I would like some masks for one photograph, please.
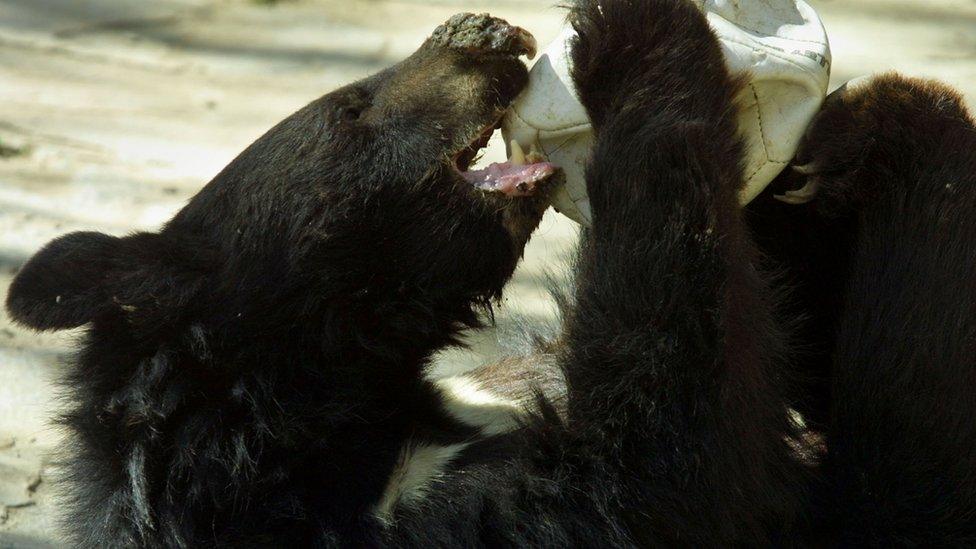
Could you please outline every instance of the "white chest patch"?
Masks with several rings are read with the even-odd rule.
[[[383,495],[374,509],[374,515],[384,523],[392,523],[394,510],[401,505],[415,505],[424,499],[442,478],[444,472],[450,464],[470,443],[461,443],[449,445],[438,445],[410,442],[405,445],[392,472]],[[518,402],[506,399],[479,387],[477,382],[462,376],[454,376],[433,381],[441,391],[445,411],[454,419],[466,425],[480,429],[482,434],[488,436],[510,432],[519,426],[517,419],[522,410]]]
[[[497,435],[513,431],[518,425],[517,419],[523,409],[518,403],[496,395],[482,388],[473,380],[460,376],[441,378],[435,381],[436,386],[441,389],[444,400],[445,409],[450,416],[468,426],[480,428],[485,435]]]
[[[374,515],[385,523],[391,522],[394,508],[399,505],[411,505],[423,500],[433,485],[439,481],[446,467],[469,443],[464,443],[444,446],[432,445],[417,445],[409,443],[403,450],[391,475],[381,500],[374,509]]]

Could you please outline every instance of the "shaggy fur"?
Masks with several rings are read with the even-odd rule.
[[[798,289],[797,308],[809,316],[797,336],[806,349],[802,362],[813,388],[800,405],[824,434],[828,451],[823,465],[824,487],[816,512],[821,516],[818,534],[846,546],[976,546],[976,288],[973,278],[976,268],[976,127],[959,94],[942,84],[888,74],[847,86],[832,95],[810,130],[796,161],[808,175],[790,174],[749,210],[753,226],[769,256],[787,266]],[[802,207],[777,204],[770,195],[805,182],[818,186],[816,199]]]
[[[944,130],[891,137],[897,152],[921,139],[928,149],[890,159],[885,148],[867,156],[889,184],[887,196],[835,143],[877,135],[915,120],[916,112],[892,113],[836,102],[827,110],[805,151],[821,167],[841,166],[821,208],[857,217],[858,235],[844,279],[849,291],[833,312],[841,329],[828,355],[837,357],[825,484],[813,484],[806,436],[786,411],[800,400],[788,381],[788,343],[772,289],[738,204],[742,153],[732,100],[739,85],[727,74],[720,49],[701,12],[686,0],[581,0],[569,15],[580,36],[573,48],[574,78],[598,136],[587,176],[595,224],[580,246],[575,292],[561,336],[538,356],[511,360],[465,378],[431,383],[423,374],[432,353],[454,343],[506,283],[545,206],[545,193],[515,200],[486,196],[463,181],[448,159],[492,123],[527,81],[510,43],[450,34],[454,18],[406,62],[330,94],[288,118],[246,150],[160,232],[120,238],[80,232],[53,241],[26,264],[10,289],[8,308],[15,320],[38,329],[89,328],[65,385],[70,395],[66,527],[71,544],[82,547],[329,546],[534,546],[789,545],[810,539],[810,515],[831,526],[832,539],[850,543],[916,539],[922,530],[940,540],[963,541],[962,518],[972,517],[973,408],[969,362],[971,296],[955,282],[971,271],[967,233],[946,237],[972,225],[960,159],[921,174],[957,140],[972,139],[968,118],[946,116]],[[533,401],[510,381],[530,371],[541,381]],[[877,128],[842,123],[854,113],[877,119]],[[907,199],[917,181],[932,181],[917,201]],[[509,27],[496,20],[481,19],[494,34]],[[934,325],[947,330],[905,344]],[[921,103],[945,113],[957,102]],[[932,196],[960,201],[945,212]],[[932,187],[951,176],[961,187]],[[930,303],[917,318],[919,293]],[[812,512],[815,501],[838,513]]]

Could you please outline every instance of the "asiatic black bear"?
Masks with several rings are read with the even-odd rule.
[[[24,266],[10,289],[7,308],[18,322],[39,329],[89,328],[67,380],[71,406],[63,420],[73,436],[67,459],[65,526],[75,547],[312,546],[718,546],[804,543],[828,491],[819,483],[809,439],[786,411],[794,402],[788,381],[789,339],[777,316],[775,297],[736,199],[742,178],[733,99],[738,84],[725,70],[721,51],[702,14],[688,0],[581,0],[569,15],[580,36],[573,49],[574,78],[598,136],[587,177],[594,224],[580,246],[575,294],[560,340],[530,362],[557,363],[566,391],[559,403],[542,396],[520,408],[465,379],[434,383],[423,376],[432,352],[455,343],[461,329],[479,325],[479,313],[502,291],[544,209],[553,166],[505,164],[500,178],[473,186],[463,173],[527,78],[518,56],[535,48],[527,32],[487,16],[459,15],[437,29],[417,53],[395,67],[326,95],[279,124],[238,157],[160,231],[121,238],[78,232],[53,241]],[[845,273],[853,288],[840,325],[849,326],[835,344],[856,364],[861,346],[885,361],[885,328],[857,322],[874,314],[862,281],[890,258],[910,260],[881,228],[904,237],[893,212],[866,239],[863,270]],[[830,432],[851,450],[827,456],[824,468],[866,479],[861,450],[880,436],[915,437],[838,413],[846,423]],[[887,417],[889,378],[853,365],[842,378],[878,416]],[[972,516],[971,479],[949,487],[959,493],[952,516]],[[954,441],[973,441],[974,421],[953,416]],[[904,453],[892,452],[878,476],[909,466]],[[824,144],[809,149],[823,170],[837,159]],[[856,486],[843,501],[862,511],[869,493]],[[893,307],[912,310],[915,295],[888,294]],[[973,372],[960,366],[938,371],[961,384]],[[938,296],[953,286],[935,276],[925,291]],[[837,140],[831,122],[812,135]],[[972,317],[950,316],[956,330]],[[976,196],[960,182],[958,199]],[[918,470],[913,485],[933,479]],[[845,182],[850,162],[837,165]]]
[[[827,443],[812,509],[816,538],[846,547],[936,546],[945,547],[976,547],[976,350],[976,126],[959,93],[938,82],[887,74],[850,83],[831,95],[807,135],[796,160],[797,169],[776,182],[773,189],[748,208],[749,221],[765,254],[779,265],[786,266],[794,297],[786,307],[803,317],[794,335],[795,359],[801,378],[799,398],[790,399]],[[816,198],[798,207],[776,202],[775,195],[802,184]]]

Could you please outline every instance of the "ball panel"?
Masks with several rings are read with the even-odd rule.
[[[747,147],[744,169],[745,185],[740,197],[745,204],[760,193],[789,163],[807,126],[822,104],[829,80],[830,50],[823,26],[814,10],[802,0],[702,0],[702,6],[722,45],[730,72],[749,74],[749,85],[736,100],[740,109],[739,125]],[[514,138],[526,148],[534,146],[566,172],[566,185],[554,192],[553,207],[584,226],[591,222],[589,203],[586,196],[585,169],[594,138],[585,110],[578,101],[570,75],[568,47],[574,31],[568,26],[540,57],[531,71],[529,86],[517,100],[503,124],[506,143]]]

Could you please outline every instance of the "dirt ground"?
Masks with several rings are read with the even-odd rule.
[[[47,240],[70,230],[99,230],[115,234],[157,227],[241,150],[275,122],[330,89],[373,72],[409,54],[432,28],[456,11],[490,11],[532,30],[543,44],[556,34],[562,12],[538,0],[301,0],[273,3],[235,0],[0,0],[0,299],[20,265]],[[56,408],[54,380],[76,334],[40,335],[17,328],[0,312],[0,548],[58,546],[49,454],[60,443],[59,433],[46,422]],[[976,2],[969,0],[811,0],[826,22],[834,51],[834,86],[861,74],[890,70],[942,78],[962,89],[972,102],[976,97]],[[544,272],[562,270],[575,239],[574,225],[552,214],[534,238],[500,315],[502,327],[516,314],[540,321],[551,317],[552,307],[540,285]],[[448,353],[438,362],[439,371],[464,367],[501,352],[495,331],[473,336],[473,351]],[[488,161],[504,155],[501,142],[493,142]]]

